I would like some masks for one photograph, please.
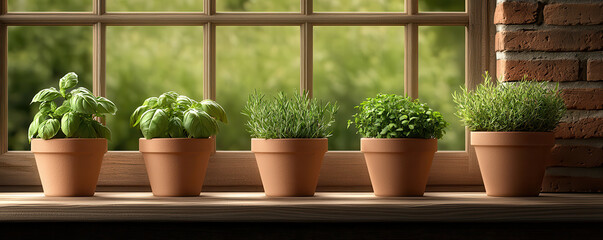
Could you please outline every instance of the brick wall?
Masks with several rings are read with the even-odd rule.
[[[540,81],[558,82],[569,111],[556,130],[557,144],[553,150],[553,159],[548,168],[543,187],[544,192],[603,192],[603,0],[498,0],[494,16],[497,32],[495,36],[495,46],[497,61],[497,75],[507,81],[519,80],[526,74]]]

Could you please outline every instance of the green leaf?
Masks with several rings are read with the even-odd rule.
[[[101,138],[107,138],[105,139],[111,140],[112,136],[112,133],[109,128],[102,124],[96,121],[92,121],[91,124],[95,131],[97,136]]]
[[[41,138],[46,140],[50,139],[55,136],[58,132],[60,128],[60,125],[59,120],[55,119],[47,119],[41,123],[38,129],[38,134]]]
[[[81,123],[73,136],[75,138],[97,138],[97,135],[95,130],[91,123],[96,121],[92,120],[88,120]]]
[[[42,114],[47,114],[52,112],[56,110],[56,103],[53,101],[44,101],[46,102],[42,102],[39,106],[39,112],[44,113]]]
[[[178,96],[176,101],[179,108],[184,110],[190,108],[192,105],[196,103],[195,101],[186,96],[182,95],[181,95],[179,96]]]
[[[191,109],[187,111],[186,110],[183,121],[183,125],[185,129],[191,137],[196,138],[207,138],[214,135],[218,132],[218,127],[217,123],[210,115],[205,112],[195,109]]]
[[[52,101],[53,100],[61,96],[61,94],[56,88],[52,87],[50,88],[44,89],[37,93],[33,98],[31,103],[38,102]]]
[[[165,136],[167,132],[169,124],[169,120],[167,114],[163,110],[159,109],[150,109],[143,113],[140,123],[140,128],[143,135],[146,139],[152,139],[150,138]]]
[[[147,106],[151,108],[153,108],[157,106],[158,102],[158,98],[156,97],[151,97],[149,98],[148,98],[144,101],[143,106]]]
[[[97,113],[100,114],[108,114],[115,115],[116,111],[117,113],[117,108],[115,104],[111,101],[106,98],[102,97],[97,97],[96,102],[97,100],[98,105],[97,106]]]
[[[174,117],[170,119],[168,132],[171,138],[182,138],[186,137],[186,134],[184,129],[182,120],[181,119],[177,117]]]
[[[130,126],[133,127],[137,126],[139,123],[141,119],[142,114],[148,110],[150,108],[147,106],[139,106],[133,113],[130,117]]]
[[[92,92],[86,88],[82,87],[78,87],[80,88],[77,88],[71,91],[70,94],[74,95],[75,94],[79,94],[83,93],[92,94]]]
[[[60,79],[59,84],[60,90],[63,95],[64,95],[66,90],[75,87],[78,83],[78,76],[77,74],[73,72],[69,72]]]
[[[64,114],[61,121],[61,129],[65,136],[69,138],[73,136],[79,128],[81,123],[81,117],[77,115],[79,114],[73,112],[69,112],[69,113]]]
[[[98,103],[97,102],[96,98],[92,94],[83,92],[78,92],[80,93],[73,94],[70,99],[70,105],[72,109],[76,112],[86,114],[92,114],[96,113]]]
[[[34,116],[34,118],[29,127],[28,131],[28,135],[29,141],[37,135],[39,127],[46,117],[45,115],[39,112]]]
[[[172,104],[176,102],[177,98],[178,95],[176,93],[172,92],[167,92],[169,93],[165,93],[159,96],[158,101],[158,106],[163,107],[170,107]]]
[[[71,109],[69,106],[67,100],[63,105],[59,107],[55,110],[54,114],[58,116],[62,116],[66,113],[72,110]],[[66,103],[68,104],[65,104]]]
[[[411,98],[393,94],[379,94],[374,98],[368,98],[358,106],[359,112],[353,115],[354,121],[359,133],[365,137],[412,138],[440,138],[444,134],[444,128],[448,125],[441,116],[435,117],[439,113],[432,110],[425,104]],[[430,122],[424,119],[432,119]]]
[[[224,110],[219,104],[214,101],[207,99],[200,102],[200,109],[208,114],[212,117],[224,123],[228,123],[228,120],[226,114]]]

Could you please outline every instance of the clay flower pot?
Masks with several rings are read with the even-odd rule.
[[[364,154],[375,196],[388,197],[423,196],[427,182],[434,155],[437,150],[437,139],[397,138],[361,138],[361,150]]]
[[[176,138],[155,138],[149,140],[142,138],[139,141],[139,150],[143,156],[152,191],[154,196],[169,197],[194,196],[199,196],[203,184],[210,155],[213,151],[213,139]]]
[[[264,189],[266,196],[279,197],[314,196],[323,158],[328,148],[328,139],[324,138],[310,139],[254,139],[251,140],[251,150],[255,155]]]
[[[471,143],[475,148],[481,173],[484,183],[487,195],[492,196],[519,197],[538,196],[540,192],[545,170],[545,166],[551,156],[551,149],[554,144],[554,135],[550,132],[471,132]]]
[[[68,139],[53,139],[49,140],[37,139],[33,139],[31,145],[31,150],[34,154],[44,193],[47,196],[75,197],[80,196],[93,196],[95,192],[101,167],[103,157],[107,150],[107,140],[103,138],[70,138]]]

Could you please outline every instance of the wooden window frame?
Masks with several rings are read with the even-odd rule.
[[[8,103],[7,80],[7,27],[27,25],[40,26],[93,26],[93,93],[98,96],[105,96],[106,27],[116,25],[139,26],[203,26],[204,63],[203,90],[205,98],[216,99],[216,26],[239,26],[243,25],[264,26],[299,26],[301,39],[301,59],[300,90],[313,93],[313,26],[405,26],[404,92],[414,98],[418,97],[418,26],[464,26],[466,30],[465,39],[466,58],[465,85],[471,89],[481,82],[481,74],[485,71],[496,72],[493,45],[494,26],[492,19],[495,0],[466,0],[465,12],[418,12],[418,0],[405,0],[405,12],[313,12],[313,0],[301,0],[300,12],[216,12],[216,0],[204,0],[203,12],[106,12],[106,0],[93,0],[93,12],[7,12],[7,0],[0,0],[0,131],[0,191],[31,190],[41,189],[33,154],[28,151],[8,151],[7,114]],[[250,151],[217,151],[211,158],[204,186],[204,191],[256,191],[262,189],[254,157]],[[435,156],[430,176],[428,190],[462,191],[483,189],[482,183],[474,152],[469,143],[470,139],[469,131],[466,131],[465,151],[438,151]],[[330,151],[325,156],[318,187],[318,191],[369,191],[371,187],[363,156],[359,151]],[[135,151],[109,151],[105,156],[99,180],[99,190],[148,190],[148,182],[141,154]]]

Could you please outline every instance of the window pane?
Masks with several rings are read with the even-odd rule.
[[[117,12],[122,11],[150,12],[159,11],[175,11],[198,12],[203,12],[203,0],[173,0],[169,1],[153,0],[110,0],[106,2],[107,7],[107,11],[113,11]]]
[[[465,10],[465,0],[419,0],[419,11],[453,11],[464,12]]]
[[[226,26],[217,28],[217,71],[216,80],[217,102],[223,106],[229,119],[229,124],[224,126],[217,137],[217,150],[250,150],[250,138],[244,125],[247,119],[241,112],[250,94],[255,90],[262,92],[271,97],[279,91],[284,91],[289,94],[299,91],[300,73],[300,31],[299,27],[280,26],[276,27],[253,26],[253,27]]]
[[[434,109],[442,113],[445,120],[451,124],[446,130],[445,137],[438,142],[438,148],[441,150],[465,150],[465,129],[460,121],[454,114],[456,111],[456,106],[452,99],[452,92],[459,91],[465,82],[465,29],[461,26],[446,27],[442,26],[427,26],[423,27],[419,27],[419,99],[427,103]],[[442,45],[442,39],[446,39],[446,43]]]
[[[8,26],[8,33],[8,150],[30,150],[27,136],[27,132],[29,125],[38,109],[38,104],[30,105],[32,98],[39,90],[50,87],[58,88],[58,80],[65,74],[72,71],[79,75],[80,86],[86,87],[92,91],[92,27],[82,26],[48,26],[40,27]]]
[[[319,12],[404,12],[404,0],[314,0],[314,11]]]
[[[234,12],[241,12],[245,11],[256,12],[264,12],[268,11],[277,12],[300,12],[300,0],[219,0],[215,2],[217,3],[216,9],[217,11]]]
[[[314,97],[337,102],[340,108],[336,116],[336,125],[333,135],[329,140],[330,150],[359,150],[360,138],[353,126],[347,129],[347,122],[357,110],[353,108],[368,97],[373,97],[380,93],[386,93],[403,94],[404,78],[404,29],[400,27],[373,26],[355,27],[336,27],[315,27],[314,38]]]
[[[92,11],[92,0],[59,0],[61,1],[53,0],[8,0],[7,5],[9,12],[15,12],[38,11],[80,11],[78,12]]]
[[[107,72],[106,77],[106,91],[108,98],[114,101],[119,109],[116,115],[107,118],[107,123],[113,132],[113,138],[108,147],[112,150],[138,150],[138,138],[142,136],[139,129],[129,127],[129,116],[147,97],[158,96],[163,92],[174,91],[200,101],[203,97],[203,28],[194,26],[139,26],[135,27],[127,26],[111,26],[107,28],[106,61]]]

